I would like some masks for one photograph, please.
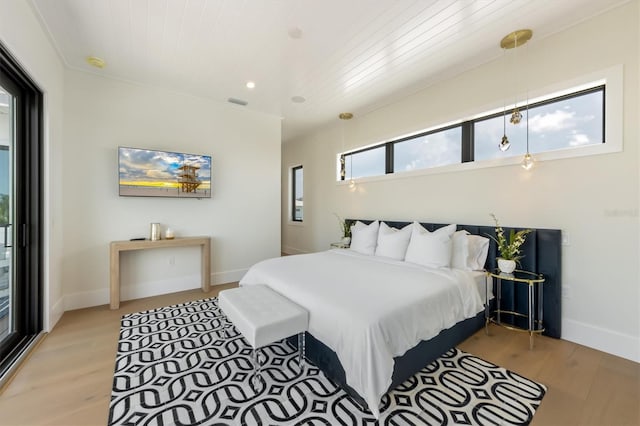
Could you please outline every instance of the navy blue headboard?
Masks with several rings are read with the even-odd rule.
[[[524,256],[521,260],[518,269],[522,269],[543,274],[545,278],[543,290],[543,324],[545,328],[544,335],[556,338],[561,338],[562,311],[561,306],[562,291],[561,270],[561,231],[552,229],[532,229],[521,249]],[[526,313],[528,305],[528,293],[525,285],[502,285],[502,309],[513,310]],[[496,237],[494,226],[457,225],[457,230],[466,230],[472,234],[483,236],[490,235]],[[491,240],[485,268],[489,270],[496,268],[497,248],[495,242]],[[432,231],[449,224],[420,223],[425,229]],[[390,221],[383,221],[391,227],[400,228],[412,222]],[[503,227],[507,236],[512,228],[517,232],[523,228],[515,228]],[[369,224],[372,220],[357,219],[364,223]],[[347,223],[355,223],[356,219],[347,219]]]

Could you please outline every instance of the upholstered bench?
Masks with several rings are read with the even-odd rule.
[[[258,359],[260,348],[290,336],[298,334],[298,365],[302,368],[305,349],[305,342],[304,335],[308,325],[308,312],[304,309],[265,285],[250,285],[221,291],[218,296],[219,306],[227,318],[237,329],[253,348],[253,358],[254,374],[252,378],[252,384],[261,379],[261,364]]]

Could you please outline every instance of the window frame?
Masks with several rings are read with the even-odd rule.
[[[352,179],[360,179],[381,176],[392,173],[394,172],[389,172],[389,169],[393,167],[393,154],[391,148],[391,155],[389,145],[394,142],[383,142],[385,143],[378,144],[347,152],[341,154],[340,158],[345,160],[340,162],[340,166],[339,175],[342,181],[347,180],[347,171],[346,169],[347,157],[376,149],[380,149],[381,147],[385,147],[385,162],[384,166],[385,172],[383,175],[377,175],[362,177],[356,177]],[[389,157],[391,157],[391,163],[389,163]],[[353,177],[349,176],[349,180]]]
[[[304,219],[304,211],[303,209],[302,217],[299,219],[296,218],[296,192],[297,188],[296,181],[296,171],[300,170],[304,173],[303,165],[299,165],[291,167],[290,177],[291,175],[291,186],[290,209],[291,212],[289,218],[291,222],[296,223],[303,223]],[[303,199],[304,197],[304,179],[303,177],[302,187]]]
[[[592,147],[606,143],[606,123],[607,119],[606,112],[606,94],[607,96],[606,84],[603,83],[589,88],[582,89],[565,94],[560,95],[555,97],[523,105],[519,107],[521,111],[527,111],[534,108],[553,104],[595,93],[602,92],[602,135],[603,141],[599,144],[588,144]],[[499,112],[475,118],[464,123],[470,123],[471,127],[470,131],[472,136],[471,145],[471,161],[476,163],[475,156],[475,124],[481,122],[501,117],[504,115],[504,110]],[[555,149],[535,153],[536,156],[550,152],[576,148],[560,147]],[[508,118],[510,111],[514,108],[508,108],[506,112]],[[478,160],[478,162],[492,161],[490,160]]]
[[[439,166],[429,167],[418,169],[415,171],[429,169],[463,163],[465,157],[464,152],[465,142],[464,138],[465,134],[464,129],[466,122],[456,123],[447,125],[412,135],[400,138],[389,143],[391,146],[391,154],[390,163],[391,173],[405,173],[409,171],[400,171],[396,172],[394,169],[394,152],[396,144],[408,141],[413,139],[417,139],[434,134],[443,132],[457,128],[461,128],[461,137],[460,141],[461,145],[461,154],[460,163],[455,163]]]
[[[506,106],[502,105],[462,120],[450,121],[446,124],[432,127],[429,130],[406,134],[398,138],[370,145],[366,147],[338,153],[337,183],[344,183],[346,176],[341,174],[345,163],[340,159],[351,154],[386,146],[387,150],[385,174],[358,178],[353,178],[359,181],[372,181],[457,171],[519,164],[521,160],[520,156],[513,156],[475,161],[474,123],[503,115]],[[534,154],[536,161],[543,161],[605,154],[623,151],[623,65],[616,65],[609,68],[597,71],[559,83],[552,84],[541,89],[530,91],[529,108],[546,105],[587,94],[602,91],[603,95],[602,115],[603,139],[602,143],[573,147],[563,147]],[[460,163],[393,173],[393,147],[388,148],[395,143],[449,129],[460,125],[462,129],[462,158]],[[507,105],[507,110],[515,107]]]

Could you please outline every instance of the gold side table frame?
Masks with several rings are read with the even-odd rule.
[[[516,270],[512,273],[504,273],[497,269],[487,271],[487,276],[496,281],[496,309],[491,313],[488,300],[489,294],[488,282],[486,286],[486,290],[487,302],[485,306],[485,331],[488,336],[488,326],[490,322],[511,330],[529,333],[529,346],[531,351],[534,346],[534,335],[543,333],[545,330],[543,326],[543,285],[545,281],[545,277],[541,274],[522,270]],[[528,310],[526,314],[519,312],[501,309],[501,289],[503,280],[512,282],[514,286],[519,283],[528,285]],[[528,322],[528,328],[523,328],[509,324],[502,323],[501,318],[502,315],[508,315],[527,318]],[[535,290],[537,290],[537,304],[535,297]],[[537,309],[537,316],[534,315]]]

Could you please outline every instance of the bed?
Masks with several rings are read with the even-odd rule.
[[[436,358],[477,331],[484,324],[486,301],[485,290],[486,276],[482,273],[445,268],[435,269],[391,259],[363,255],[346,250],[337,249],[324,252],[271,259],[255,264],[241,281],[241,285],[265,284],[310,311],[309,330],[307,334],[307,358],[365,407],[378,417],[380,398]],[[534,230],[523,248],[528,262],[523,267],[545,273],[538,263],[553,263],[559,280],[559,231],[551,231],[553,243],[548,244],[549,230]],[[477,235],[493,234],[493,227],[457,226]],[[502,293],[503,300],[521,306],[520,295],[515,292],[511,295]],[[490,246],[486,268],[492,268],[495,261],[495,247]],[[545,304],[545,323],[554,318],[546,309],[554,306],[552,300]],[[444,225],[422,224],[425,229],[434,230]],[[409,222],[386,222],[399,229]],[[551,292],[545,291],[545,302]],[[555,249],[557,256],[550,255]],[[548,329],[554,331],[555,324]]]

